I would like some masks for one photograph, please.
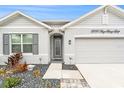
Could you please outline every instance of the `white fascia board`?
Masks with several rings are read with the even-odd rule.
[[[6,16],[1,18],[0,21],[1,22],[9,18],[10,17],[15,15],[18,14],[19,11],[16,11]]]
[[[13,15],[19,14],[35,22],[51,30],[52,28],[49,26],[33,18],[19,11],[16,11],[12,13],[5,17],[1,19],[0,18],[0,22],[1,22],[9,18],[15,16]]]
[[[93,35],[76,35],[75,38],[124,38],[124,35],[118,35],[120,34],[115,35],[103,34],[104,35],[100,34],[95,34]]]

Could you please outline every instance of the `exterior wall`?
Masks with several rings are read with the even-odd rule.
[[[39,36],[39,53],[38,55],[28,54],[22,54],[24,55],[24,59],[27,63],[28,64],[46,64],[48,63],[50,59],[49,58],[49,37],[48,30],[45,28],[41,26],[37,25],[33,22],[30,21],[26,19],[25,21],[23,17],[23,21],[22,23],[22,18],[11,22],[10,20],[10,25],[8,24],[1,27],[0,28],[0,45],[1,43],[0,48],[0,64],[4,64],[5,61],[7,61],[8,54],[7,56],[5,55],[3,55],[3,34],[6,33],[37,33]],[[26,21],[26,23],[24,22]],[[40,60],[41,58],[41,62]]]
[[[64,62],[67,64],[75,64],[76,63],[75,60],[75,55],[76,57],[75,52],[75,36],[82,35],[93,35],[95,34],[91,33],[91,30],[95,28],[96,29],[94,26],[93,28],[70,28],[66,30],[64,37]],[[119,31],[121,32],[117,35],[124,35],[124,28],[118,28]],[[117,29],[117,28],[112,27],[114,28],[109,28],[105,27],[107,28],[97,28],[97,29],[108,30],[106,29],[113,30]],[[68,41],[71,40],[71,45],[68,44]],[[70,60],[70,57],[72,57],[72,60]]]
[[[113,25],[118,26],[118,25],[123,26],[124,24],[124,19],[118,16],[116,16],[116,13],[109,12],[108,14],[109,16],[108,20],[109,19],[108,23],[109,21],[109,25]]]
[[[8,59],[4,57],[6,56],[4,55],[3,54],[3,45],[2,47],[3,40],[2,42],[3,38],[3,34],[6,33],[35,33],[39,34],[39,55],[35,55],[31,54],[33,55],[28,54],[30,55],[26,54],[24,55],[24,59],[25,59],[27,63],[37,64],[42,63],[47,64],[49,61],[49,45],[48,41],[49,43],[49,38],[48,31],[46,29],[40,28],[1,28],[0,31],[0,41],[1,45],[0,52],[0,60],[1,60],[0,62],[2,62],[6,59],[6,60]],[[42,59],[40,63],[40,58]]]
[[[102,19],[103,11],[104,10],[100,11],[87,17],[86,19],[82,20],[81,21],[76,23],[65,29],[64,42],[64,62],[67,64],[74,64],[76,63],[75,56],[76,58],[75,51],[75,36],[80,35],[90,35],[88,36],[92,35],[96,35],[96,34],[92,33],[91,34],[91,30],[97,30],[95,29],[104,30],[114,30],[116,29],[120,31],[120,33],[118,34],[104,34],[104,36],[107,35],[124,35],[124,19],[123,19],[120,17],[115,14],[117,13],[112,12],[114,13],[109,12],[107,13],[108,15],[108,21],[109,21],[107,25],[102,24]],[[71,45],[68,44],[69,40],[71,40]],[[101,32],[100,34],[103,35]],[[99,35],[98,33],[97,36],[98,35]],[[71,60],[70,58],[71,56]]]
[[[82,26],[80,27],[88,25],[86,26],[88,26],[92,25],[90,26],[97,25],[101,25],[102,23],[102,17],[103,11],[99,11],[99,13],[98,11],[96,15],[96,13],[92,14],[86,18],[81,20],[82,21],[78,22],[72,26],[77,27],[78,25],[78,27]]]

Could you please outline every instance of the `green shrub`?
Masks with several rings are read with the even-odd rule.
[[[21,78],[13,77],[8,77],[10,78],[5,78],[5,80],[3,82],[3,87],[6,88],[11,88],[16,86],[20,84],[22,80]]]

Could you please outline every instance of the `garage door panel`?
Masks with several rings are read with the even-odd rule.
[[[76,54],[76,63],[124,63],[124,39],[95,39],[91,38],[93,39],[76,39],[75,41],[76,46],[75,50]]]

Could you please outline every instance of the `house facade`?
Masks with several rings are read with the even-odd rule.
[[[124,11],[116,6],[112,6],[108,5],[106,6],[102,6],[92,11],[73,21],[42,21],[42,22],[35,19],[21,12],[17,11],[5,17],[0,19],[0,64],[5,64],[3,63],[7,61],[7,57],[13,53],[18,52],[23,52],[24,57],[24,61],[29,64],[47,64],[53,62],[62,62],[66,64],[75,64],[80,63],[78,64],[87,63],[124,63]]]

